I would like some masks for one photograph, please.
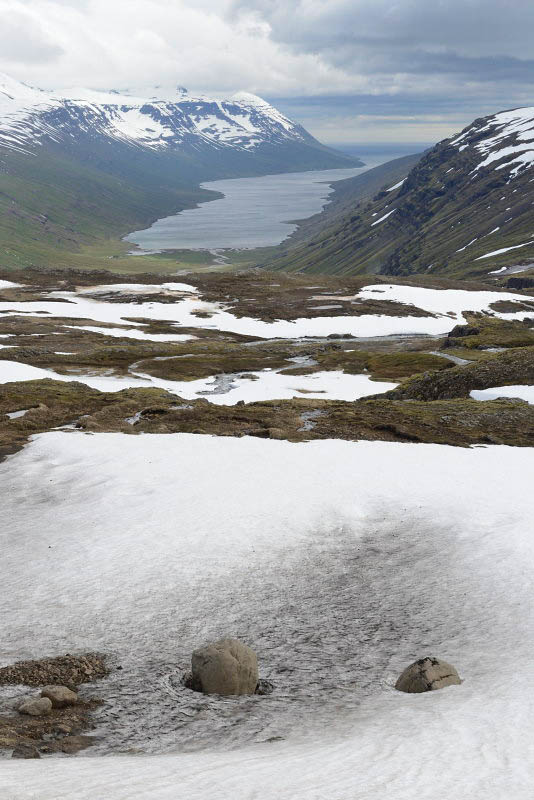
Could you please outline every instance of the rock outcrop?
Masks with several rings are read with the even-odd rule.
[[[426,657],[415,662],[406,668],[402,673],[395,684],[395,688],[400,691],[408,693],[419,693],[437,690],[452,685],[457,685],[461,684],[461,680],[455,668],[446,662],[432,657]]]
[[[23,702],[18,709],[21,714],[37,717],[48,715],[52,710],[52,704],[51,700],[45,697],[39,698],[32,698]]]
[[[235,639],[224,639],[193,651],[192,659],[192,680],[194,687],[206,694],[217,694],[225,696],[236,695],[251,695],[255,693],[258,682],[258,667],[256,654],[250,647]]]
[[[65,686],[58,686],[53,685],[49,686],[45,686],[41,692],[41,697],[47,698],[51,701],[53,708],[64,708],[71,705],[75,705],[78,699],[77,694]]]

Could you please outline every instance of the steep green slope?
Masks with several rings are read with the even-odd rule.
[[[336,183],[332,199],[322,212],[300,222],[298,230],[273,251],[268,261],[260,265],[272,269],[291,271],[301,270],[319,273],[346,273],[351,274],[356,272],[352,267],[354,259],[354,244],[347,230],[351,223],[355,208],[369,201],[384,185],[391,186],[403,179],[420,159],[422,154],[415,154],[396,159],[374,168],[360,175]]]
[[[105,172],[100,168],[81,163],[72,157],[49,151],[44,158],[35,159],[22,154],[12,153],[4,160],[0,183],[0,248],[2,265],[14,267],[27,266],[72,266],[72,253],[107,238],[118,237],[137,225],[148,223],[160,214],[173,213],[214,195],[193,185],[178,184],[172,187],[149,181],[146,176],[135,176],[129,181]]]
[[[327,215],[318,224],[315,232],[306,231],[307,239],[296,247],[278,255],[268,267],[340,274],[375,273],[405,275],[430,272],[458,277],[483,277],[509,266],[534,261],[534,109],[520,109],[475,121],[456,139],[445,140],[426,153],[413,168],[400,186],[392,188],[392,181],[387,181],[371,200],[359,199],[329,226]]]

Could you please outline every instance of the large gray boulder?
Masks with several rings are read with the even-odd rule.
[[[41,692],[41,697],[49,698],[54,708],[63,708],[77,704],[78,697],[75,692],[64,686],[58,686],[53,685],[49,686],[45,686]]]
[[[406,668],[402,673],[395,684],[395,688],[400,691],[408,693],[419,693],[437,690],[452,685],[457,685],[461,684],[461,680],[455,668],[443,660],[432,657],[426,657],[415,662]]]
[[[254,695],[258,681],[258,669],[256,653],[249,647],[236,639],[224,639],[193,651],[192,657],[192,677],[193,685],[205,694],[217,694],[225,696],[234,695]]]
[[[52,703],[49,698],[41,697],[39,698],[34,698],[24,701],[18,708],[19,713],[31,716],[42,716],[50,714],[52,710]]]

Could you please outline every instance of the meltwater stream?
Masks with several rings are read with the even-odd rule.
[[[333,182],[356,176],[392,158],[389,154],[383,157],[375,156],[363,167],[357,168],[285,173],[256,177],[221,180],[203,183],[202,188],[220,192],[224,197],[203,203],[197,207],[158,220],[148,229],[132,232],[125,239],[147,251],[177,249],[195,249],[210,250],[222,248],[243,249],[277,245],[298,227],[292,221],[306,218],[321,211],[333,189]]]

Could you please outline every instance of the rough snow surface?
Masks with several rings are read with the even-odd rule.
[[[35,437],[28,447],[0,465],[4,497],[0,660],[6,664],[20,658],[92,649],[108,652],[122,669],[83,693],[105,699],[96,716],[98,745],[77,758],[1,762],[0,781],[5,800],[175,800],[181,796],[194,800],[409,800],[434,797],[530,800],[533,773],[534,707],[534,636],[531,577],[534,566],[531,496],[534,452],[528,448],[480,447],[471,449],[398,443],[323,441],[306,444],[179,434],[136,436],[53,432]],[[241,636],[258,651],[261,674],[276,684],[270,697],[207,699],[182,688],[178,678],[197,644],[225,634]],[[403,695],[392,688],[400,671],[416,657],[438,654],[458,667],[463,685],[424,695]],[[6,687],[1,693],[12,700],[29,690]]]

